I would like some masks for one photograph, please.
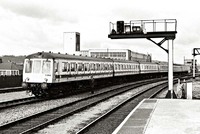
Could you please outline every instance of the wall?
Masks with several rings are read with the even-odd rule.
[[[22,82],[22,76],[0,76],[0,88],[15,87],[20,87]]]

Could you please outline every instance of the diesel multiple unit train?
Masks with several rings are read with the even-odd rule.
[[[92,76],[97,82],[104,81],[104,84],[109,82],[113,79],[118,79],[128,77],[132,79],[136,79],[140,77],[156,77],[165,75],[166,77],[168,70],[168,64],[161,62],[162,63],[144,62],[132,61],[120,60],[116,60],[105,58],[100,58],[81,56],[70,55],[48,52],[39,52],[27,56],[24,61],[23,80],[22,87],[26,89],[32,93],[36,96],[40,97],[51,96],[62,93],[67,94],[76,90],[75,87],[80,87],[85,85],[85,86],[89,85]],[[175,64],[173,67],[174,73],[187,73],[190,68],[184,65]]]

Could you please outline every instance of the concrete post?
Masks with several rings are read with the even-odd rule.
[[[193,80],[195,77],[195,55],[193,55]]]
[[[171,95],[171,99],[173,99],[173,40],[168,40],[168,88],[169,86],[168,90],[170,91]]]
[[[192,82],[187,82],[186,89],[186,99],[192,99],[192,88],[193,90]]]

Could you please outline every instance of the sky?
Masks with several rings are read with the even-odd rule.
[[[147,54],[151,54],[153,60],[167,61],[167,53],[155,44],[146,39],[118,39],[116,40],[108,38],[109,30],[109,23],[112,22],[116,23],[116,21],[121,20],[128,22],[131,20],[142,20],[165,19],[177,19],[177,31],[176,38],[174,41],[174,63],[179,63],[183,64],[184,58],[189,59],[193,58],[192,53],[193,48],[200,48],[200,14],[200,9],[198,0],[140,0],[82,0],[0,0],[0,55],[26,55],[37,52],[43,51],[62,52],[63,50],[63,32],[79,32],[81,40],[81,50],[96,49],[129,49],[135,52]],[[199,64],[200,62],[200,56],[195,56]],[[167,48],[167,41],[161,46]]]

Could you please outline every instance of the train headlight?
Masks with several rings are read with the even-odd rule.
[[[27,89],[28,87],[28,85],[25,81],[24,83],[23,81],[22,86],[23,89]]]
[[[42,89],[47,89],[48,88],[47,83],[42,83],[41,86]]]
[[[48,80],[47,78],[44,79],[46,83]]]
[[[29,81],[29,80],[28,76],[25,80],[25,81]]]

